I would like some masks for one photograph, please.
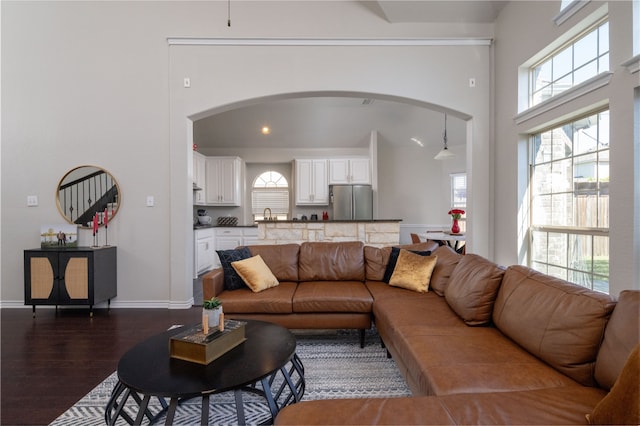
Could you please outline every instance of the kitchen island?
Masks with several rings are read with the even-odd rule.
[[[376,219],[372,220],[271,220],[258,221],[258,235],[257,244],[271,244],[300,243],[308,241],[324,241],[329,242],[352,241],[361,241],[366,245],[379,247],[399,244],[401,219]]]

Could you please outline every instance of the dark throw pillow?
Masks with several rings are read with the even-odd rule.
[[[224,286],[226,290],[234,290],[247,287],[245,283],[230,263],[242,260],[252,257],[250,250],[246,247],[242,247],[237,249],[223,250],[218,250],[216,251],[219,257],[224,273]]]
[[[383,278],[383,281],[388,284],[395,269],[400,251],[404,249],[396,247],[392,247],[392,250],[385,271]],[[431,251],[410,251],[413,253],[423,256],[427,256],[431,255]]]

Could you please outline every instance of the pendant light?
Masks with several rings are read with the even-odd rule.
[[[444,123],[445,123],[443,137],[444,146],[442,150],[433,158],[436,160],[445,160],[453,158],[456,155],[454,154],[448,150],[447,143],[447,132],[446,128],[447,124],[447,115],[445,112],[444,117],[445,118]]]

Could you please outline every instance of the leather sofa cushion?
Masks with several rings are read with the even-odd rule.
[[[595,379],[602,388],[611,389],[619,375],[627,358],[640,339],[640,325],[638,321],[638,315],[640,311],[640,290],[625,290],[620,293],[617,304],[606,326],[603,343],[599,349],[595,367]]]
[[[392,248],[390,247],[384,247],[380,248],[372,246],[364,246],[365,270],[365,275],[367,280],[378,281],[382,281],[384,276],[385,272],[390,256]]]
[[[586,423],[584,414],[604,396],[604,391],[597,388],[574,386],[524,391],[477,394],[471,396],[462,394],[442,396],[438,398],[454,418],[456,424],[537,425],[577,425]]]
[[[514,343],[493,327],[443,327],[403,326],[396,329],[398,353],[410,376],[409,382],[416,384],[419,392],[426,395],[442,395],[464,393],[502,392],[564,386],[577,385],[573,380],[552,368]]]
[[[593,374],[596,357],[605,329],[606,324],[615,305],[614,300],[608,295],[596,292],[538,272],[520,265],[509,266],[505,274],[495,304],[493,314],[493,321],[497,328],[532,354],[543,360],[559,371],[586,386],[596,386]]]
[[[472,254],[467,254],[459,261],[451,275],[449,283],[445,288],[445,299],[452,309],[469,325],[483,325],[490,322],[496,296],[504,274],[504,269],[492,262],[478,255]]]
[[[247,287],[232,291],[223,291],[218,296],[223,303],[223,309],[225,314],[244,313],[289,314],[293,312],[292,305],[293,297],[298,283],[290,282],[281,282],[278,286],[256,293]]]
[[[568,424],[585,424],[584,413],[590,411],[603,396],[604,392],[595,388],[572,386],[559,388],[503,393],[491,393],[468,395],[424,396],[401,398],[375,398],[304,401],[290,405],[281,410],[275,420],[275,425],[343,425],[366,424],[395,425],[425,425],[490,424],[503,425],[516,424],[539,425]]]
[[[438,257],[438,261],[432,275],[430,283],[430,289],[440,296],[444,296],[445,290],[448,283],[449,283],[450,277],[462,256],[449,247],[445,245],[432,250],[432,255],[437,256]]]
[[[358,281],[345,281],[341,282],[329,281],[309,281],[299,283],[293,298],[293,311],[297,313],[310,312],[324,313],[329,312],[353,312],[366,313],[371,312],[373,302],[373,298],[363,283]]]
[[[459,317],[450,308],[443,297],[438,296],[433,292],[419,293],[405,289],[394,288],[383,283],[367,282],[367,286],[375,297],[373,312],[377,322],[388,324],[394,329],[401,326],[461,326],[467,328]],[[397,297],[402,295],[406,297]]]
[[[253,256],[260,255],[275,277],[280,281],[298,281],[298,259],[300,246],[297,244],[283,244],[281,245],[252,245],[248,247]]]
[[[365,276],[364,257],[364,244],[358,240],[351,242],[305,242],[300,245],[300,251],[298,263],[298,267],[299,281],[364,281]]]
[[[423,397],[422,398],[405,397],[397,398],[336,399],[305,401],[287,406],[279,412],[275,420],[275,426],[292,425],[370,425],[376,424],[385,425],[439,425],[456,424],[439,399]]]

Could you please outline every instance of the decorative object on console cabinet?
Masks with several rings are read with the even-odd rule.
[[[77,225],[65,224],[47,224],[41,226],[40,236],[41,238],[41,249],[50,248],[78,247],[77,234]]]
[[[56,194],[57,207],[61,214],[69,223],[76,224],[84,228],[92,228],[95,215],[99,214],[99,225],[105,224],[102,216],[104,211],[107,211],[109,216],[108,220],[113,220],[119,208],[122,198],[122,193],[116,180],[108,171],[96,166],[85,165],[77,167],[64,174],[57,187]]]

